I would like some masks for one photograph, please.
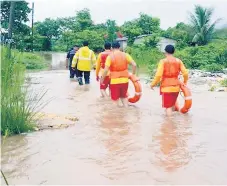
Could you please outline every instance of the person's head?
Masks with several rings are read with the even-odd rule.
[[[114,41],[112,44],[112,48],[115,49],[120,49],[120,43],[118,41]]]
[[[165,54],[168,55],[173,55],[175,51],[175,49],[173,45],[167,45],[165,48]]]
[[[111,44],[112,43],[106,42],[104,46],[105,50],[110,50],[111,48]]]
[[[84,41],[83,44],[83,46],[88,46],[89,45],[88,41]]]
[[[74,45],[73,49],[77,51],[79,48],[79,46],[78,45]]]

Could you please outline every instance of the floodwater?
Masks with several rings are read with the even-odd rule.
[[[91,73],[91,85],[87,87],[79,87],[77,82],[69,80],[68,70],[58,69],[31,74],[34,90],[48,89],[45,100],[53,99],[42,111],[49,114],[78,116],[79,121],[75,121],[75,125],[65,129],[45,130],[7,138],[2,145],[2,169],[10,184],[87,184],[99,184],[103,185],[112,184],[207,184],[227,184],[227,115],[227,93],[221,92],[208,92],[204,87],[191,84],[193,99],[193,105],[191,111],[185,115],[177,113],[171,118],[166,118],[161,107],[161,99],[158,88],[154,91],[149,89],[149,85],[141,81],[143,89],[143,95],[140,101],[127,109],[122,108],[118,109],[108,100],[100,99],[98,84],[95,80],[95,73]],[[65,56],[61,55],[62,64]],[[59,63],[60,59],[55,58]]]

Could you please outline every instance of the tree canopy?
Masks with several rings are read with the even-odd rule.
[[[108,19],[103,23],[95,24],[90,13],[90,10],[86,8],[76,12],[75,16],[58,18],[56,19],[47,18],[43,21],[34,23],[34,35],[33,39],[35,42],[35,50],[61,50],[65,51],[74,44],[81,44],[83,39],[90,41],[92,49],[97,49],[102,47],[105,41],[113,41],[117,38],[124,36],[128,38],[128,46],[133,45],[135,38],[141,35],[150,35],[144,40],[144,44],[148,47],[155,47],[160,38],[160,36],[176,40],[178,48],[184,48],[193,44],[204,45],[211,41],[212,37],[218,39],[225,37],[225,30],[219,31],[215,31],[215,26],[219,19],[212,23],[211,24],[211,19],[214,9],[204,8],[200,6],[195,6],[194,13],[190,14],[189,24],[183,23],[177,23],[175,27],[171,27],[166,30],[162,30],[160,27],[160,19],[144,13],[140,13],[137,19],[124,22],[124,25],[117,25],[115,20]],[[28,3],[24,1],[17,1],[15,7],[15,12],[13,32],[13,37],[17,47],[26,50],[30,50],[32,41],[31,34],[31,29],[26,23],[29,21],[28,16],[31,10],[28,6]],[[8,28],[10,5],[10,1],[3,1],[1,4],[1,23],[3,28]]]
[[[219,19],[218,19],[212,23],[211,22],[211,18],[213,14],[214,9],[210,8],[203,8],[202,6],[196,5],[194,11],[194,15],[192,12],[190,15],[190,19],[191,25],[194,31],[193,43],[194,42],[195,42],[200,45],[204,45],[208,43],[212,38],[215,28],[216,24],[221,20]]]
[[[22,1],[17,1],[15,4],[13,27],[13,33],[22,33],[29,34],[30,29],[29,28],[25,23],[28,21],[29,21],[28,16],[31,11],[31,10],[28,6],[28,2]],[[8,29],[9,23],[10,7],[11,1],[2,1],[1,4],[1,24],[3,28]]]

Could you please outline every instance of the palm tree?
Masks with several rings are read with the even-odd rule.
[[[192,41],[193,42],[199,45],[206,45],[212,38],[216,24],[221,20],[219,19],[218,19],[212,23],[211,24],[211,19],[214,9],[212,8],[203,8],[202,6],[196,5],[195,8],[194,14],[190,13],[190,19],[191,25],[195,33]]]

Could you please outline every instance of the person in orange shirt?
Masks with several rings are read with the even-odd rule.
[[[133,74],[137,73],[136,72],[136,64],[130,55],[120,51],[120,46],[119,42],[114,41],[112,45],[112,49],[111,54],[107,57],[105,65],[105,69],[103,73],[103,75],[101,79],[101,83],[103,83],[106,76],[109,71],[110,71],[110,85],[111,99],[120,106],[119,105],[119,99],[120,99],[124,106],[128,108],[128,97],[127,99],[128,83],[129,79],[128,64],[132,64]]]
[[[98,56],[96,64],[96,80],[99,81],[100,69],[101,71],[101,75],[105,68],[105,65],[106,59],[111,52],[111,43],[108,42],[104,44],[105,51],[100,53]],[[102,84],[100,80],[100,89],[102,97],[108,97],[107,93],[106,92],[106,88],[109,86],[110,82],[109,74],[108,73],[104,80]]]
[[[173,45],[167,45],[165,48],[165,54],[166,58],[161,60],[160,60],[157,71],[155,75],[154,79],[151,84],[151,89],[161,81],[160,88],[160,93],[162,96],[162,106],[167,109],[166,110],[166,114],[167,116],[171,116],[179,93],[180,91],[180,81],[178,77],[181,71],[182,74],[184,79],[184,84],[187,84],[188,78],[188,72],[183,63],[180,59],[174,57],[173,55],[175,51],[175,49]]]

